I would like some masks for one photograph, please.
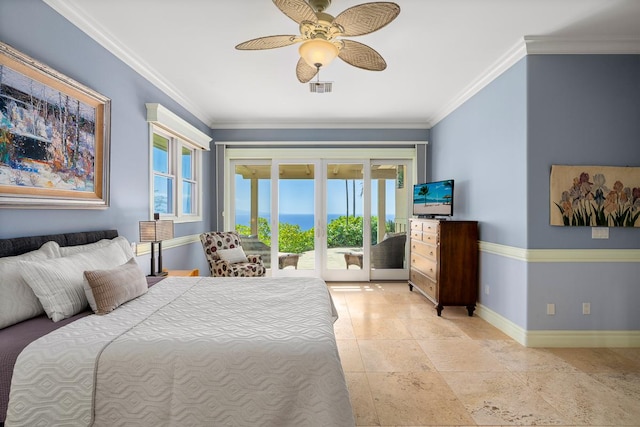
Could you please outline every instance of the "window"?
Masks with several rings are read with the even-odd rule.
[[[147,104],[147,113],[150,124],[151,144],[151,218],[154,213],[159,213],[161,217],[179,222],[200,221],[202,217],[202,150],[208,148],[209,137],[191,126],[157,104]],[[196,139],[184,137],[185,132]]]

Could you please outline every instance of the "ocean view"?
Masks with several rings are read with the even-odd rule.
[[[302,231],[308,230],[314,227],[314,214],[280,214],[280,222],[299,225]],[[248,226],[250,225],[250,213],[238,213],[236,216],[236,224]],[[332,220],[344,215],[345,214],[328,214],[328,222],[331,222]],[[260,214],[259,216],[270,221],[270,214]],[[392,215],[387,215],[387,220],[391,220],[395,217]]]

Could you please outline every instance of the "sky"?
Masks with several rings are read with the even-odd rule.
[[[279,209],[281,214],[313,214],[314,201],[313,180],[288,180],[280,180],[280,202]],[[328,180],[327,192],[328,196],[327,207],[327,214],[346,214],[347,205],[345,180]],[[236,212],[250,211],[250,181],[242,179],[239,175],[236,175]],[[270,206],[271,184],[270,180],[260,180],[258,188],[259,198],[259,212],[270,212]],[[386,214],[395,214],[395,180],[387,180],[387,189]],[[362,215],[362,181],[357,179],[355,188],[356,196],[356,215]],[[353,191],[353,180],[348,180],[349,202],[349,214],[352,215]],[[377,181],[372,181],[372,206],[377,206]]]

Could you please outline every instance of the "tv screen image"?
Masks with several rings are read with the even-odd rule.
[[[454,180],[451,179],[418,184],[414,184],[413,199],[413,214],[420,217],[453,216],[453,202]]]

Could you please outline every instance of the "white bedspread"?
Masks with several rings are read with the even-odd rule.
[[[354,426],[354,420],[333,331],[336,313],[323,280],[308,278],[200,278],[169,277],[150,289],[148,293],[105,316],[87,316],[32,343],[19,356],[13,376],[6,426],[108,426],[125,425],[148,426]]]

